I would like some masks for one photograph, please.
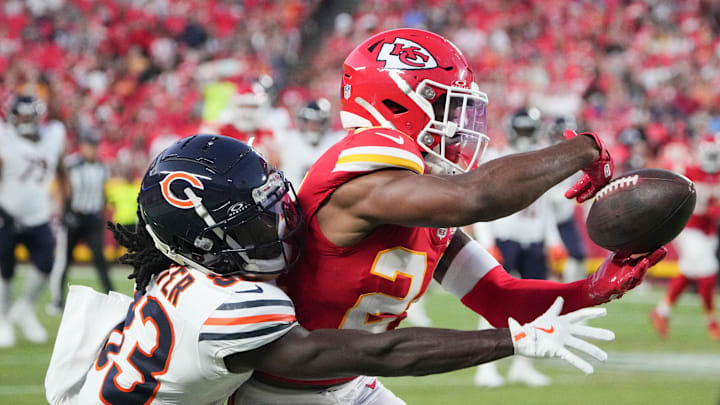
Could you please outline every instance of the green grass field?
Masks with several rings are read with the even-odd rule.
[[[593,362],[597,371],[588,377],[559,360],[536,360],[537,368],[553,377],[553,385],[542,388],[528,388],[517,384],[492,389],[478,388],[473,385],[474,368],[428,377],[384,378],[383,382],[410,405],[487,404],[529,404],[628,405],[632,404],[671,405],[700,404],[720,405],[720,342],[711,342],[707,335],[697,297],[692,294],[684,295],[675,309],[671,323],[671,337],[666,341],[659,340],[651,327],[646,314],[664,291],[659,286],[635,292],[607,306],[609,315],[605,318],[594,321],[592,325],[612,329],[617,337],[615,342],[599,344],[610,356],[607,363]],[[53,344],[32,345],[19,338],[18,346],[0,351],[0,404],[23,405],[45,403],[43,383]],[[435,289],[428,297],[427,306],[429,314],[437,326],[461,329],[475,329],[478,319],[453,297]],[[70,283],[97,286],[95,274],[87,268],[74,268],[70,278]],[[131,282],[125,279],[129,269],[117,266],[112,273],[118,289],[130,294]],[[40,318],[53,337],[61,319],[44,314],[45,296],[40,306]],[[502,374],[507,370],[510,361],[506,358],[499,365]],[[16,291],[20,286],[26,267],[20,270]]]

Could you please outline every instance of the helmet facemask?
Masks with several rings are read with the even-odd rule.
[[[471,83],[469,88],[450,86],[426,79],[421,82],[415,90],[411,90],[408,84],[395,72],[391,70],[390,75],[403,92],[428,116],[428,122],[418,134],[416,140],[425,153],[425,162],[430,172],[437,174],[458,174],[467,172],[476,168],[488,144],[486,108],[488,101],[487,95],[479,90],[475,83]]]
[[[204,239],[208,240],[211,233],[221,240],[219,250],[213,249],[212,254],[219,260],[233,266],[229,273],[224,270],[223,275],[238,273],[263,275],[280,273],[286,271],[296,263],[299,257],[299,243],[297,234],[302,224],[302,216],[292,184],[275,171],[269,177],[267,182],[253,190],[252,197],[255,204],[238,203],[228,209],[229,214],[226,219],[208,227],[198,237],[198,244],[202,244]]]

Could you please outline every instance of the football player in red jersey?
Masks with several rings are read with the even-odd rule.
[[[697,194],[696,206],[687,226],[674,241],[679,257],[680,274],[673,278],[669,284],[667,294],[649,314],[655,328],[661,337],[666,338],[668,334],[668,319],[673,305],[686,286],[692,281],[697,283],[698,291],[705,309],[708,331],[712,340],[720,340],[720,327],[714,313],[714,294],[717,278],[719,263],[715,254],[718,244],[717,226],[720,219],[720,134],[706,136],[698,142],[696,149],[697,164],[686,167],[684,174],[695,183]]]
[[[573,355],[560,342],[572,337],[585,345],[578,350],[602,360],[607,356],[600,348],[577,338],[585,337],[612,340],[614,335],[608,330],[578,326],[577,321],[605,315],[603,308],[589,308],[559,317],[562,301],[558,299],[548,311],[524,329],[518,326],[516,333],[528,335],[514,342],[508,330],[462,331],[420,328],[403,328],[376,335],[364,330],[307,330],[297,324],[292,301],[271,281],[293,265],[302,218],[290,183],[258,153],[244,143],[219,135],[196,135],[180,140],[163,151],[148,167],[138,198],[138,224],[131,227],[111,226],[116,239],[130,251],[120,260],[133,266],[132,278],[136,280],[134,298],[114,292],[106,295],[82,286],[71,287],[46,377],[46,397],[51,404],[191,404],[220,405],[236,387],[248,380],[254,369],[301,378],[326,378],[369,373],[384,375],[421,375],[453,370],[518,353],[536,354],[539,350],[550,350],[573,361]],[[313,405],[345,403],[337,398],[354,397],[354,386],[346,386],[344,390],[335,390],[324,398],[298,398]],[[382,384],[367,376],[354,383],[373,387],[366,400],[381,400]],[[230,404],[258,403],[240,396],[230,399]]]
[[[453,44],[436,34],[416,29],[397,29],[378,34],[361,43],[345,60],[341,89],[342,106],[341,119],[349,134],[323,154],[310,170],[298,194],[305,219],[305,252],[296,269],[281,280],[296,304],[298,318],[307,329],[334,328],[381,332],[397,327],[410,304],[423,294],[432,278],[497,327],[507,327],[509,316],[523,323],[531,321],[560,295],[565,301],[564,312],[600,304],[620,296],[640,282],[648,267],[665,257],[665,248],[635,259],[611,255],[590,278],[567,284],[538,280],[521,280],[510,277],[495,259],[457,227],[499,218],[523,209],[558,182],[577,171],[585,170],[581,180],[565,194],[581,202],[590,198],[612,178],[613,165],[609,154],[597,134],[566,132],[568,140],[542,150],[504,157],[476,167],[481,153],[488,142],[485,121],[486,95],[479,90],[466,59]],[[288,394],[283,403],[294,403],[292,397],[303,385],[323,394],[352,383],[353,378],[318,381],[300,381],[255,372],[255,382],[242,387],[276,393],[284,388]],[[379,387],[357,388],[355,403],[367,403],[362,398]],[[389,395],[383,403],[402,404],[401,400]],[[524,340],[523,333],[511,333],[519,341]],[[267,403],[261,395],[252,403]],[[510,330],[517,331],[517,323],[510,322]]]
[[[280,162],[279,152],[273,130],[262,125],[262,118],[269,106],[269,98],[265,87],[258,81],[241,81],[234,84],[234,91],[220,115],[216,124],[206,124],[201,128],[201,132],[216,133],[249,143],[266,157],[272,165],[277,167]]]

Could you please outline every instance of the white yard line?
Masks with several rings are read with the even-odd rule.
[[[720,377],[720,354],[714,353],[691,353],[643,352],[609,352],[607,361],[603,363],[594,363],[599,371],[621,371],[626,372],[639,371],[647,373],[691,375],[695,376]]]
[[[0,397],[4,397],[7,396],[11,397],[19,395],[41,394],[45,392],[45,389],[43,385],[0,385]]]
[[[610,352],[608,361],[604,363],[594,362],[594,366],[599,374],[620,374],[641,372],[645,374],[666,375],[672,375],[674,379],[699,379],[716,381],[720,375],[720,354],[712,353],[697,353],[693,354],[660,352]],[[41,385],[0,385],[0,397],[8,397],[43,393],[45,388]],[[449,374],[444,374],[436,377],[443,380],[443,388],[466,387],[472,384],[471,378]],[[562,368],[572,370],[569,365],[559,360],[542,361],[542,367]],[[390,385],[397,387],[404,386],[416,385],[418,381],[411,379],[393,379]],[[584,378],[571,378],[564,380],[563,384],[586,384],[589,382]],[[39,361],[41,356],[26,356],[24,360]],[[11,363],[16,360],[15,356],[3,358]],[[42,355],[42,361],[47,361],[47,357]]]

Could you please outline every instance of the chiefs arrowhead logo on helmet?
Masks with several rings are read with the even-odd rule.
[[[402,38],[396,37],[393,43],[383,43],[376,60],[385,62],[383,69],[398,69],[402,70],[415,69],[429,69],[436,68],[438,65],[435,59],[430,52],[420,45],[415,42]]]

